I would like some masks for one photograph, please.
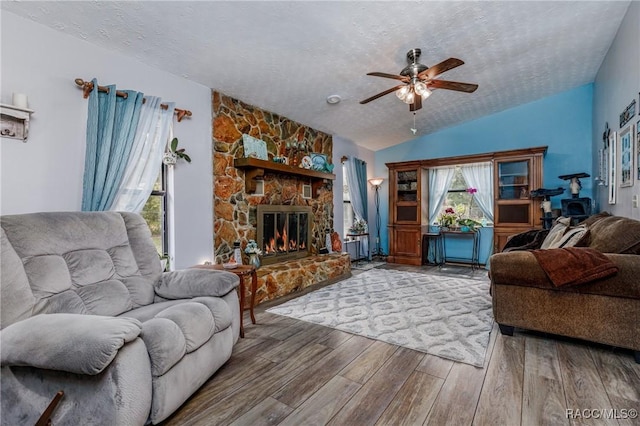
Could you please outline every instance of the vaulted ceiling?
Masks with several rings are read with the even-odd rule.
[[[630,1],[462,1],[458,2],[408,1],[385,2],[263,1],[254,2],[220,1],[62,2],[2,2],[2,8],[55,29],[220,91],[248,103],[344,138],[375,151],[420,136],[592,82],[627,10]],[[406,64],[406,52],[414,47],[422,50],[421,63],[431,66],[450,57],[462,59],[465,64],[442,75],[442,79],[478,83],[480,89],[471,94],[436,89],[415,115],[417,134],[413,136],[414,116],[406,105],[391,93],[363,106],[358,102],[395,85],[398,81],[365,75],[373,70],[397,75]],[[326,103],[327,96],[335,94],[343,99],[338,105]]]

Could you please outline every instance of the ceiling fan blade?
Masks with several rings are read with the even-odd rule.
[[[455,58],[450,58],[425,70],[418,74],[419,79],[426,79],[430,80],[443,73],[464,64],[462,60]]]
[[[410,105],[410,111],[414,112],[422,108],[422,99],[420,95],[415,94],[414,98],[414,102],[411,104]]]
[[[360,102],[360,104],[365,104],[376,99],[393,92],[405,86],[404,84],[401,84],[394,87],[377,94]]]
[[[428,83],[429,88],[445,89],[464,92],[468,93],[472,93],[478,88],[478,84],[473,84],[467,83],[457,82],[441,80],[433,80]]]
[[[385,73],[379,72],[371,72],[366,75],[375,76],[386,78],[389,78],[399,80],[405,82],[409,82],[410,78],[406,76],[403,76]]]

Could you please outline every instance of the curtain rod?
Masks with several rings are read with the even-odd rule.
[[[75,81],[76,85],[77,85],[83,89],[83,96],[86,100],[94,86],[92,82],[87,82],[80,78],[76,78]],[[188,110],[176,108],[174,110],[177,115],[177,121],[180,122],[185,116],[190,117],[192,116],[192,112]],[[109,88],[105,86],[98,86],[98,91],[107,93],[109,92]],[[116,91],[116,96],[127,98],[127,93],[120,91]],[[165,110],[169,107],[165,104],[161,104],[161,108]],[[146,101],[143,99],[143,103]]]

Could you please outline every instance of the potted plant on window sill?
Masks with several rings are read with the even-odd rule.
[[[165,165],[172,166],[176,164],[179,158],[183,159],[189,163],[191,162],[190,156],[186,153],[184,148],[177,149],[178,145],[178,138],[174,137],[171,142],[169,148],[165,153],[163,157],[163,162]]]
[[[464,218],[462,219],[458,219],[456,223],[460,226],[460,230],[463,232],[475,232],[477,228],[483,227],[481,223],[475,220],[468,218]]]

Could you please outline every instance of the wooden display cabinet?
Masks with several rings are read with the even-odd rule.
[[[422,260],[421,245],[421,235],[429,230],[428,213],[428,195],[427,170],[432,167],[437,167],[491,161],[494,166],[493,184],[494,188],[494,253],[500,252],[510,237],[523,231],[542,228],[541,199],[530,197],[531,191],[543,187],[543,157],[548,147],[535,147],[481,154],[393,163],[386,164],[389,170],[389,262],[416,265],[420,265]]]
[[[422,192],[424,175],[419,162],[406,162],[402,163],[388,163],[390,184],[389,197],[390,214],[389,221],[389,251],[388,262],[415,265],[421,265],[422,259],[421,239],[422,233],[422,217],[424,210]]]
[[[542,223],[541,200],[530,196],[531,191],[543,187],[542,171],[543,157],[546,151],[546,147],[528,149],[506,152],[495,157],[494,162],[494,253],[500,252],[510,236],[532,229],[541,228]]]

